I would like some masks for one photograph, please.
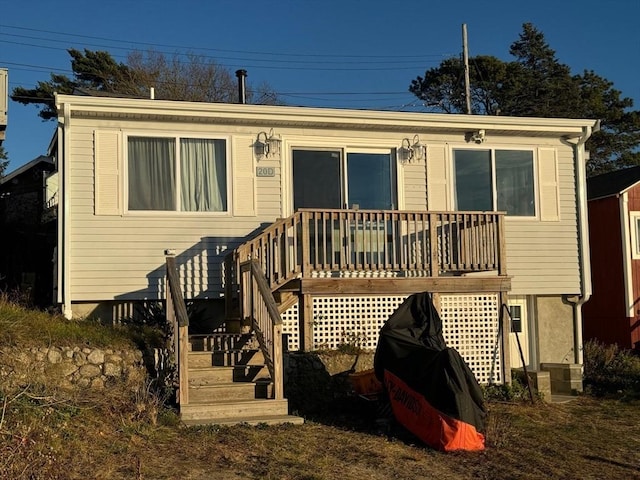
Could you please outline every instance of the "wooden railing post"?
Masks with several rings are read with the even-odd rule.
[[[504,218],[504,214],[500,214],[502,215],[497,215],[497,219],[498,233],[497,237],[498,261],[498,273],[502,276],[507,275],[506,268],[506,247],[504,227],[505,223]]]
[[[310,212],[303,211],[301,215],[301,241],[302,257],[301,264],[302,274],[303,278],[309,276],[311,268],[310,264],[311,260],[310,255],[310,247],[311,243],[309,223],[310,219]]]
[[[437,227],[438,229],[438,215],[434,213],[428,213],[429,220],[428,225],[429,223],[430,253],[430,274],[433,278],[439,276],[440,266],[438,255],[439,241]],[[441,234],[444,235],[444,228]],[[444,259],[444,252],[441,253]]]

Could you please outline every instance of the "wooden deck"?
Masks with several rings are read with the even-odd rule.
[[[234,250],[226,257],[224,275],[228,318],[250,318],[245,297],[251,286],[242,280],[242,265],[254,260],[264,274],[267,286],[281,302],[281,312],[291,305],[291,298],[299,302],[300,329],[303,337],[311,315],[312,296],[361,295],[399,295],[428,291],[432,293],[477,293],[488,292],[504,294],[510,290],[511,282],[506,270],[504,231],[504,214],[499,212],[358,211],[354,210],[316,210],[304,209],[285,219],[280,219]],[[305,349],[310,346],[310,339],[304,337]]]

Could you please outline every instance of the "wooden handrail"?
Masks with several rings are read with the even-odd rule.
[[[188,330],[189,321],[183,294],[180,287],[178,274],[175,259],[175,255],[166,253],[166,311],[167,321],[173,325],[174,337],[174,348],[176,363],[178,370],[179,385],[177,395],[177,400],[180,405],[187,405],[189,401],[188,376],[188,353],[189,349]]]
[[[284,399],[283,374],[282,321],[274,297],[259,263],[256,258],[242,263],[240,267],[241,277],[241,318],[251,318],[252,327],[262,352],[273,383],[273,396],[277,399]]]
[[[307,278],[315,273],[343,275],[347,272],[375,272],[403,276],[425,276],[436,277],[443,274],[493,271],[506,276],[506,260],[504,244],[504,212],[478,212],[466,211],[444,212],[380,210],[301,209],[290,217],[276,221],[257,236],[236,248],[225,261],[225,287],[230,294],[237,282],[240,263],[255,258],[265,275],[269,288],[273,291],[295,278]]]

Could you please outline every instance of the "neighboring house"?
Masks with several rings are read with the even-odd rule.
[[[509,381],[512,367],[520,364],[520,354],[511,345],[508,321],[500,322],[503,303],[511,308],[527,365],[537,371],[546,363],[581,364],[581,305],[591,294],[587,229],[584,143],[598,124],[589,120],[522,118],[180,102],[58,95],[59,224],[57,301],[66,315],[111,318],[129,314],[135,302],[165,298],[165,248],[174,250],[186,298],[218,305],[218,324],[230,319],[248,293],[238,293],[243,261],[256,257],[280,306],[289,349],[311,349],[351,342],[373,350],[382,323],[411,292],[432,291],[442,316],[447,342],[462,354],[481,383]]]
[[[588,179],[588,200],[593,292],[592,298],[584,307],[584,339],[595,339],[608,344],[616,344],[622,348],[628,349],[633,348],[640,349],[640,165],[604,174]]]
[[[51,176],[55,177],[55,166],[53,158],[46,156],[39,156],[0,179],[0,225],[1,229],[0,242],[0,288],[5,291],[19,290],[29,295],[30,300],[41,306],[51,305],[53,298],[52,292],[53,288],[52,262],[56,238],[55,207],[50,196],[55,196],[55,191],[48,180]],[[48,194],[47,183],[50,185]]]

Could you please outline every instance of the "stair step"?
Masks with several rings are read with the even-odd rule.
[[[188,426],[205,425],[209,424],[222,425],[236,425],[240,424],[257,425],[263,424],[272,425],[277,425],[290,423],[296,425],[302,425],[305,420],[301,417],[290,415],[264,415],[262,416],[238,417],[207,419],[197,419],[183,420],[183,423]]]
[[[189,381],[189,385],[196,386],[200,386],[213,385],[222,383],[241,382],[251,382],[259,380],[270,379],[270,375],[266,366],[262,365],[236,365],[238,366],[218,367],[190,367],[188,375]]]
[[[236,377],[236,369],[244,371],[244,367],[209,367],[191,368],[190,366],[188,373],[189,386],[202,386],[233,382]],[[240,374],[238,374],[239,379]]]
[[[211,334],[197,334],[189,335],[189,341],[192,351],[205,351],[228,350],[255,349],[259,347],[255,338],[252,334],[230,333],[213,333]]]
[[[260,382],[258,383],[248,382],[229,383],[213,385],[197,386],[189,385],[189,403],[209,403],[221,401],[231,401],[250,400],[258,398],[268,398],[269,388],[268,382]]]
[[[231,350],[229,351],[203,352],[188,352],[188,363],[189,367],[199,368],[217,366],[253,365],[265,365],[263,353],[259,350]]]
[[[205,420],[209,423],[217,423],[216,420],[227,419],[234,419],[255,417],[278,416],[283,416],[288,415],[288,401],[285,399],[278,400],[270,399],[252,399],[254,400],[232,401],[225,401],[205,403],[192,403],[180,406],[180,414],[183,421],[199,420],[200,421]]]

